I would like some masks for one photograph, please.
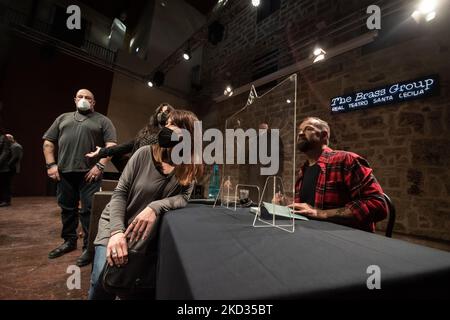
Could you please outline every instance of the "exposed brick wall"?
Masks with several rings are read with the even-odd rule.
[[[450,42],[448,35],[449,23],[442,20],[425,27],[424,33],[407,41],[375,51],[367,52],[359,48],[304,69],[298,75],[297,110],[298,120],[306,116],[318,116],[329,122],[331,129],[331,146],[336,149],[353,151],[367,158],[386,193],[390,195],[397,207],[397,219],[394,231],[440,239],[450,240],[450,101],[449,97],[450,65],[448,61]],[[281,0],[281,9],[256,26],[256,12],[247,4],[241,4],[228,23],[225,40],[216,46],[208,45],[205,49],[203,71],[204,90],[201,103],[197,102],[205,127],[223,128],[225,119],[244,106],[248,94],[243,94],[215,104],[204,97],[216,97],[223,88],[221,82],[232,79],[240,85],[251,82],[251,75],[248,68],[256,53],[280,44],[272,39],[279,38],[283,41],[293,41],[304,36],[308,28],[301,29],[301,20],[313,16],[317,19],[327,21],[337,15],[323,6],[324,1]],[[412,79],[431,74],[440,74],[440,92],[438,96],[336,115],[330,115],[330,98],[343,94]],[[290,59],[294,62],[309,55],[305,52],[293,53]],[[349,11],[350,6],[343,6],[340,0],[334,5],[343,13]],[[275,118],[276,111],[266,111]],[[386,223],[380,223],[378,228],[383,229]],[[323,9],[318,16],[317,6]]]

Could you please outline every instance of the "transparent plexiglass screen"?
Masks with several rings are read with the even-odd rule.
[[[226,120],[225,127],[226,142],[224,146],[226,157],[226,161],[222,168],[221,179],[221,191],[219,195],[222,206],[232,207],[236,204],[242,207],[259,206],[261,201],[270,202],[279,194],[292,199],[294,190],[295,176],[295,147],[296,133],[295,129],[297,76],[294,74],[270,88],[261,93],[252,88],[246,105]],[[279,177],[279,179],[267,179],[270,177]]]

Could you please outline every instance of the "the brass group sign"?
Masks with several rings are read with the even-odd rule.
[[[373,89],[361,91],[332,98],[331,101],[331,112],[334,113],[346,112],[356,110],[364,109],[376,106],[412,100],[433,95],[437,93],[438,89],[438,75],[430,75],[432,76],[423,77],[418,79],[396,83]]]

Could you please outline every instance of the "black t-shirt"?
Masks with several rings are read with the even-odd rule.
[[[307,203],[314,207],[315,203],[315,192],[317,181],[318,176],[320,171],[320,167],[317,163],[316,165],[306,167],[304,173],[302,181],[302,185],[300,193],[300,198],[302,203]]]
[[[104,146],[106,142],[116,142],[116,130],[110,119],[100,113],[94,112],[84,115],[75,112],[63,113],[58,117],[44,135],[42,138],[58,144],[58,165],[60,172],[85,172],[90,170],[97,160],[85,157],[85,154],[95,150],[96,146]]]

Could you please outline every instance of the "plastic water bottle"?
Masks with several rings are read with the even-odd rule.
[[[210,178],[210,182],[209,186],[208,195],[209,198],[216,198],[219,192],[220,186],[220,182],[219,165],[214,163],[212,173]]]

